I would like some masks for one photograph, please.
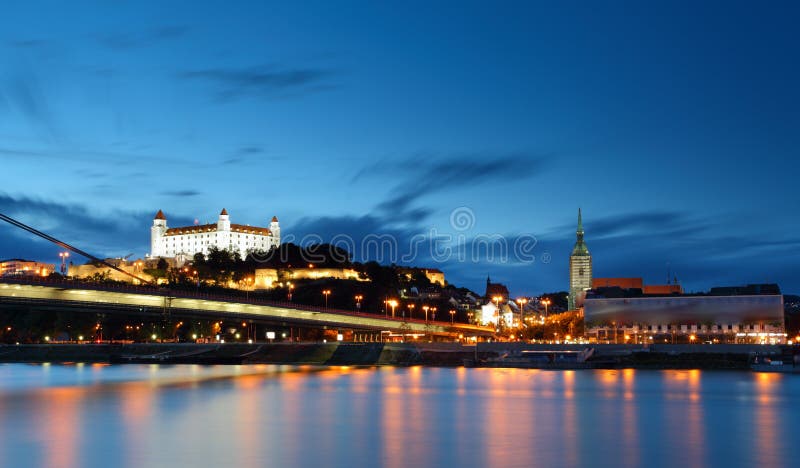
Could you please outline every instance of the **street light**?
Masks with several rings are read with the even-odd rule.
[[[430,308],[429,306],[425,305],[423,305],[422,308],[424,310],[425,314],[425,321],[427,324],[428,318],[428,311]]]
[[[551,300],[546,298],[541,301],[541,302],[545,307],[545,317],[549,316],[548,315],[548,307],[551,303]]]
[[[69,256],[69,252],[64,251],[66,252],[61,252],[60,251],[59,256],[61,260],[61,266],[60,271],[62,275],[65,275],[67,271],[66,268],[66,260]]]
[[[433,307],[431,308],[432,314],[432,321],[435,321],[436,311],[438,310],[437,307]]]
[[[363,295],[359,295],[361,294],[355,296],[356,306],[357,310],[360,311],[361,306],[361,302],[363,298]]]
[[[497,331],[498,331],[501,326],[500,321],[501,323],[501,316],[499,304],[503,297],[499,295],[495,295],[492,299],[495,303],[496,305],[496,309],[495,313],[497,317],[496,323]]]
[[[324,295],[325,299],[325,308],[328,308],[328,298],[331,293],[331,290],[327,289],[325,290],[323,290],[322,293]]]
[[[413,304],[408,304],[409,314],[409,319],[413,319],[413,309],[415,308],[415,304],[411,303]]]
[[[454,325],[454,318],[456,311],[453,309],[452,308],[449,312],[451,316],[451,326]]]
[[[395,318],[395,309],[398,304],[398,303],[396,300],[392,299],[388,301],[388,305],[392,308],[392,318]]]
[[[524,305],[528,303],[528,299],[524,298],[519,298],[515,301],[519,304],[520,308],[520,326],[521,328],[524,322]]]
[[[292,292],[294,288],[294,285],[290,283],[286,283],[288,284],[288,287],[287,300],[290,301],[292,300]]]

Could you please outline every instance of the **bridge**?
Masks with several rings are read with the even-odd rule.
[[[387,331],[396,334],[411,334],[453,339],[460,337],[489,337],[495,334],[494,328],[461,323],[394,318],[380,315],[302,305],[289,302],[276,302],[257,299],[248,299],[151,287],[105,285],[66,280],[57,280],[32,278],[16,279],[1,278],[0,283],[0,308],[24,308],[28,310],[52,310],[110,314],[119,313],[147,316],[166,315],[177,317],[204,317],[231,320],[255,321],[259,323],[312,328],[347,330],[363,336]]]

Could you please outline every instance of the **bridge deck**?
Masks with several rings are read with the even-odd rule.
[[[23,303],[67,307],[123,309],[133,313],[138,310],[182,312],[219,316],[227,316],[238,319],[259,319],[298,325],[361,330],[384,330],[399,332],[456,336],[460,334],[467,336],[491,336],[495,331],[490,328],[458,323],[395,319],[378,315],[300,305],[292,303],[270,302],[259,300],[246,300],[201,294],[135,287],[110,287],[67,281],[37,283],[3,279],[0,283],[0,303]]]

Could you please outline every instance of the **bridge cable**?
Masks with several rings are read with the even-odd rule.
[[[112,269],[146,284],[153,284],[153,282],[146,280],[124,270],[106,261],[51,236],[23,223],[4,214],[0,213],[0,220],[4,221],[10,224],[51,242],[59,246],[72,252],[87,258],[93,262],[102,264]]]

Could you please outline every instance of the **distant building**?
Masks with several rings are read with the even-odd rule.
[[[412,279],[415,272],[421,271],[431,283],[437,284],[442,287],[446,286],[445,275],[441,270],[429,268],[399,268],[398,273],[405,276],[408,280]]]
[[[301,280],[330,279],[368,281],[370,280],[366,278],[362,278],[358,271],[351,268],[324,268],[311,267],[307,268],[294,268],[280,269],[270,268],[256,269],[254,287],[258,289],[269,289],[275,287],[275,283],[289,282]]]
[[[784,343],[786,338],[784,321],[783,298],[777,285],[749,285],[744,287],[714,288],[706,294],[669,294],[661,295],[645,294],[639,289],[622,289],[618,287],[599,288],[590,292],[585,301],[584,313],[587,336],[598,341],[633,342],[698,342],[705,341],[735,343]]]
[[[674,284],[670,283],[663,285],[645,285],[642,278],[594,278],[592,281],[592,289],[595,290],[602,288],[619,288],[625,290],[641,290],[643,294],[661,295],[680,294],[684,292],[682,286],[676,282]]]
[[[50,264],[42,263],[34,261],[21,259],[10,259],[6,260],[0,261],[0,276],[8,277],[9,276],[47,276],[55,271],[55,264]]]
[[[95,264],[91,263],[80,265],[69,264],[67,276],[84,279],[88,278],[99,277],[110,280],[125,282],[133,284],[141,284],[141,281],[103,264]],[[108,264],[113,265],[123,271],[149,282],[166,283],[165,279],[157,279],[144,271],[148,269],[155,269],[157,266],[157,260],[141,260],[129,261],[119,258],[110,258],[103,260]],[[174,262],[168,262],[168,266],[175,266]]]
[[[198,252],[207,255],[211,246],[223,250],[236,251],[243,258],[251,251],[258,250],[267,251],[280,245],[280,227],[277,217],[272,218],[269,228],[232,224],[227,211],[223,209],[219,216],[218,223],[171,228],[167,227],[167,220],[163,212],[159,210],[155,217],[151,231],[151,251],[149,257],[164,257],[171,258],[181,256],[189,258]]]
[[[579,207],[578,216],[578,225],[576,233],[577,240],[570,256],[570,283],[568,303],[568,309],[573,310],[582,307],[585,294],[592,286],[592,258],[588,249],[584,241],[584,231],[582,223],[582,215]]]
[[[508,288],[504,285],[499,283],[492,283],[490,278],[491,277],[487,276],[486,288],[484,297],[487,301],[491,302],[495,302],[494,298],[498,296],[502,298],[500,301],[502,303],[508,302],[510,295]]]

